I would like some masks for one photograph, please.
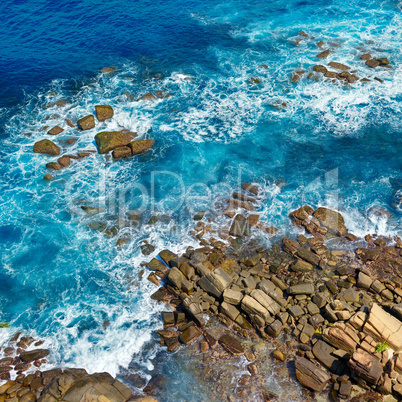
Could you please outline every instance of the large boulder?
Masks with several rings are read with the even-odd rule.
[[[107,373],[96,373],[89,376],[84,370],[76,369],[67,369],[60,375],[55,376],[41,394],[38,401],[42,402],[59,401],[67,402],[86,401],[93,401],[126,402],[132,398],[132,391],[127,387]]]
[[[47,139],[42,140],[35,143],[33,148],[33,152],[43,154],[51,155],[55,155],[56,156],[60,154],[60,149],[56,144],[51,141]]]
[[[89,115],[82,118],[77,121],[78,126],[83,130],[87,130],[91,129],[95,127],[95,120],[93,115]]]
[[[344,220],[341,214],[337,212],[330,209],[323,207],[319,207],[321,208],[317,208],[313,215],[316,218],[320,221],[321,225],[328,229],[330,233],[340,236],[343,236],[347,234],[347,230],[345,226]]]
[[[318,367],[308,360],[301,357],[297,357],[295,362],[296,368],[296,376],[299,382],[304,386],[318,392],[322,391],[330,379],[330,375],[325,371]]]
[[[111,132],[104,131],[96,134],[95,139],[100,154],[106,153],[114,149],[119,147],[123,147],[127,145],[132,141],[132,137],[128,134],[118,131],[109,131]]]
[[[148,139],[144,140],[137,140],[130,142],[129,146],[131,149],[133,155],[137,155],[143,153],[149,149],[154,145],[154,140],[152,139]]]
[[[97,105],[96,107],[95,105],[96,116],[99,122],[100,121],[104,121],[113,117],[114,113],[113,108],[109,105]]]
[[[19,357],[25,363],[29,363],[36,360],[41,359],[49,355],[49,350],[47,349],[35,349],[37,350],[26,351],[22,352]]]
[[[402,351],[402,322],[395,317],[383,310],[379,305],[374,303],[369,314],[367,321],[363,327],[364,332],[370,334],[373,338],[379,342],[385,342],[393,349],[398,352]]]

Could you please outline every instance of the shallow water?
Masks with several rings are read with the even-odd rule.
[[[4,4],[3,27],[0,33],[0,94],[1,145],[0,150],[0,237],[1,241],[0,322],[11,322],[11,329],[0,329],[0,344],[19,329],[46,339],[45,346],[52,350],[49,366],[81,366],[91,372],[104,371],[121,376],[136,365],[144,376],[151,375],[159,348],[151,342],[153,330],[161,327],[159,312],[165,309],[148,298],[156,288],[144,278],[140,279],[141,261],[147,261],[165,246],[179,252],[196,243],[188,233],[193,212],[214,207],[220,197],[226,197],[243,181],[255,181],[265,188],[260,207],[261,220],[279,228],[281,233],[295,233],[286,215],[303,204],[337,207],[345,217],[347,227],[356,234],[376,233],[394,235],[401,231],[401,125],[402,71],[401,67],[402,23],[401,9],[397,1],[277,1],[269,3],[238,1],[221,3],[172,0],[159,4],[150,1],[96,3],[91,1],[67,2],[14,1]],[[52,183],[44,182],[45,163],[54,159],[32,153],[33,143],[47,136],[40,128],[58,124],[66,130],[56,138],[69,153],[95,148],[93,137],[99,131],[125,128],[157,141],[153,151],[137,158],[116,162],[97,153],[56,174]],[[129,245],[121,250],[115,249],[116,237],[110,239],[86,226],[100,217],[90,217],[81,210],[81,205],[104,206],[106,210],[101,219],[110,219],[142,206],[147,221],[151,215],[169,214],[173,219],[135,232]],[[332,60],[350,65],[360,78],[368,77],[373,81],[347,86],[303,78],[295,84],[290,82],[293,70],[310,70],[314,64],[328,62],[316,59],[319,39],[330,44]],[[92,112],[95,104],[111,104],[116,112],[113,119],[90,130],[79,133],[64,122],[65,117],[74,120]],[[170,369],[176,357],[164,356],[162,370],[175,385],[177,373],[184,377],[183,388],[166,388],[166,400],[185,399],[189,388],[198,381],[179,370]],[[363,51],[389,59],[393,69],[370,69],[359,59]],[[143,93],[165,91],[173,96],[153,102],[141,100]],[[145,258],[138,247],[145,238],[157,248],[151,256]],[[60,99],[69,99],[71,106],[43,108]],[[375,207],[386,208],[392,216],[379,217],[372,212]],[[101,68],[112,65],[117,68],[115,75],[99,74]],[[311,37],[293,45],[301,29]],[[77,143],[67,148],[62,141],[70,137],[78,138]],[[192,400],[202,400],[202,383],[192,396]],[[261,83],[249,83],[250,77],[258,77]]]

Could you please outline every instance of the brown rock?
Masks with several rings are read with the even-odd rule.
[[[71,145],[75,143],[77,140],[78,139],[72,138],[68,139],[67,138],[66,143],[67,145]]]
[[[70,158],[70,157],[65,155],[61,157],[57,160],[59,164],[63,167],[69,167],[71,163]]]
[[[51,181],[53,177],[49,174],[45,174],[44,176],[44,180],[47,181]]]
[[[378,60],[374,59],[371,59],[367,60],[365,64],[369,67],[372,68],[378,67],[380,64],[380,62]]]
[[[244,348],[242,344],[235,338],[230,335],[226,334],[227,335],[223,335],[219,340],[219,342],[223,347],[223,348],[235,356],[242,356],[244,353]]]
[[[376,385],[381,376],[383,372],[383,368],[381,362],[376,357],[369,354],[360,348],[358,351],[354,352],[351,358],[348,363],[350,368],[357,376],[361,377],[365,380],[372,384]]]
[[[120,159],[132,156],[131,149],[130,147],[126,146],[122,147],[118,147],[113,150],[112,154],[114,159]]]
[[[149,139],[145,140],[136,140],[129,143],[129,148],[130,146],[133,155],[137,155],[143,153],[149,149],[154,145],[154,140],[152,139]]]
[[[302,385],[315,391],[320,392],[322,391],[330,379],[330,376],[327,372],[316,366],[308,360],[301,357],[296,357],[296,374],[297,378]]]
[[[327,68],[325,66],[321,65],[317,65],[313,66],[313,71],[325,74],[327,72]]]
[[[56,102],[56,104],[57,107],[63,107],[71,104],[71,102],[67,100],[63,99],[62,99]]]
[[[113,117],[114,113],[113,108],[109,105],[99,105],[95,106],[95,108],[96,116],[98,120],[99,121],[104,121]]]
[[[44,357],[48,356],[50,351],[47,349],[37,349],[35,350],[22,352],[19,357],[25,363],[29,363],[35,360],[44,358]]]
[[[47,169],[59,171],[62,170],[62,165],[58,164],[60,163],[54,162],[50,162],[46,164],[46,167]]]
[[[328,65],[333,68],[344,71],[351,70],[349,69],[351,68],[346,65],[336,62],[332,62],[328,63]]]
[[[44,139],[40,141],[35,143],[33,148],[33,152],[38,153],[52,155],[59,155],[60,153],[60,149],[56,144],[51,141],[47,139]]]
[[[183,343],[187,344],[191,344],[195,342],[201,335],[201,331],[193,325],[192,325],[183,332],[179,337],[180,341]]]
[[[82,118],[77,121],[78,126],[83,130],[87,130],[91,129],[95,127],[95,120],[93,115],[89,115]]]
[[[370,60],[372,58],[371,54],[367,53],[364,53],[366,54],[361,55],[360,59],[363,60]]]
[[[242,189],[246,191],[248,191],[255,195],[258,195],[259,191],[257,186],[247,183],[242,183]]]
[[[328,49],[322,52],[317,55],[317,58],[321,58],[320,59],[328,57],[330,53],[330,50]]]
[[[313,214],[313,216],[318,219],[323,226],[327,228],[329,232],[341,236],[347,235],[347,232],[344,221],[342,215],[337,212],[323,207],[319,207]]]
[[[50,135],[57,135],[64,131],[64,129],[62,129],[62,128],[58,126],[55,126],[47,132]]]
[[[142,96],[142,100],[151,101],[153,101],[157,99],[157,98],[154,94],[150,93],[147,93]]]
[[[116,148],[126,146],[132,141],[132,137],[130,135],[123,133],[119,131],[113,131],[109,132],[107,131],[96,134],[95,139],[100,154],[106,153]]]

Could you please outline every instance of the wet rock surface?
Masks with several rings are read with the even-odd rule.
[[[208,354],[214,348],[220,348],[235,359],[242,355],[248,356],[247,340],[254,344],[261,341],[268,345],[275,345],[278,339],[285,337],[285,345],[276,350],[272,358],[292,364],[299,382],[312,392],[328,392],[342,399],[353,398],[370,388],[374,396],[378,393],[399,395],[399,369],[402,359],[399,355],[402,323],[399,319],[401,310],[398,306],[402,301],[401,283],[397,271],[402,267],[400,240],[378,238],[360,239],[348,231],[341,213],[327,208],[303,206],[289,215],[295,225],[305,232],[295,240],[288,238],[280,239],[269,249],[247,242],[251,232],[261,230],[256,226],[247,226],[249,210],[231,216],[225,212],[228,220],[228,234],[233,237],[224,244],[212,239],[203,242],[202,248],[189,250],[179,257],[166,261],[169,268],[164,267],[166,292],[162,296],[165,303],[171,301],[175,311],[168,324],[173,332],[161,335],[161,342],[171,351],[183,350],[183,345],[195,340],[191,347],[198,346],[203,354]],[[252,378],[264,370],[264,358],[252,363],[248,370]],[[218,322],[223,335],[210,334],[211,322]],[[203,229],[206,214],[197,217],[196,225]],[[392,257],[392,270],[380,269]],[[240,240],[244,245],[238,249],[233,246]],[[239,383],[249,384],[249,379],[242,378]],[[182,322],[177,322],[177,316],[184,313]]]

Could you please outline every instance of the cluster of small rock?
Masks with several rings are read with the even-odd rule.
[[[90,375],[83,369],[55,369],[43,371],[39,369],[46,361],[45,357],[49,355],[49,349],[37,349],[25,350],[41,345],[44,341],[35,341],[33,337],[23,336],[18,331],[10,341],[10,346],[3,347],[0,352],[4,357],[0,359],[0,382],[4,382],[0,387],[0,402],[32,402],[36,401],[47,402],[63,401],[68,402],[84,401],[117,402],[137,401],[142,402],[156,402],[155,398],[139,395],[134,395],[130,389],[107,373],[97,373]],[[12,374],[14,380],[10,379]]]
[[[333,82],[341,82],[349,84],[352,84],[358,81],[363,82],[367,82],[372,81],[368,78],[363,78],[361,79],[356,75],[357,71],[346,65],[335,61],[332,61],[326,66],[320,64],[313,66],[312,71],[308,73],[306,70],[295,70],[292,76],[291,82],[297,82],[307,73],[307,79],[319,78],[314,75],[314,73],[321,73],[325,78],[333,80]],[[364,61],[367,66],[371,68],[381,67],[386,68],[393,68],[386,57],[373,58],[371,54],[367,53],[363,53],[360,58],[360,59]],[[322,59],[328,58],[333,52],[329,47],[316,55],[317,58]],[[299,31],[300,38],[294,44],[299,45],[301,41],[309,38],[309,35],[303,31]],[[323,48],[326,43],[322,40],[317,43],[318,47]],[[374,81],[383,82],[379,77],[374,77]],[[329,67],[331,67],[334,71],[329,70]]]
[[[402,265],[402,240],[371,236],[361,239],[348,232],[342,216],[338,212],[325,208],[313,209],[307,205],[289,214],[295,224],[306,231],[295,240],[284,238],[269,250],[260,246],[247,248],[236,254],[232,245],[238,240],[246,242],[253,228],[248,222],[250,217],[238,212],[240,207],[250,214],[248,207],[240,204],[253,195],[238,193],[236,204],[225,210],[225,214],[231,219],[229,245],[221,241],[202,239],[205,246],[195,250],[190,248],[180,257],[166,249],[146,265],[153,271],[148,278],[155,284],[163,284],[151,298],[172,304],[175,311],[163,313],[164,330],[159,331],[161,342],[171,351],[177,350],[181,344],[190,344],[202,338],[200,348],[204,353],[220,344],[227,351],[236,356],[247,353],[240,338],[249,339],[252,331],[265,339],[274,339],[283,331],[291,334],[299,343],[298,351],[278,350],[275,357],[282,359],[294,358],[297,376],[301,384],[314,391],[330,390],[340,398],[349,399],[353,389],[365,389],[402,398],[402,353],[402,297],[402,281],[399,276]],[[213,337],[205,320],[205,314],[216,317],[232,331],[217,339]],[[203,213],[195,216],[199,223],[205,217]],[[387,344],[384,352],[378,349],[382,343]],[[255,363],[250,372],[259,372]],[[249,185],[244,185],[243,189],[250,189]]]
[[[119,131],[106,131],[100,132],[94,137],[100,154],[104,154],[112,151],[112,155],[114,159],[122,159],[140,154],[148,150],[154,145],[154,139],[138,140],[134,140],[138,133],[123,129]],[[59,171],[70,166],[72,161],[79,160],[89,156],[97,151],[87,149],[74,154],[66,153],[59,157],[56,161],[48,162],[45,167],[50,170]],[[61,152],[61,148],[54,142],[47,138],[35,142],[33,148],[33,152],[52,156],[59,156]],[[66,118],[65,122],[70,128],[74,128],[80,131],[89,130],[95,128],[96,122],[94,114],[90,114],[79,119],[76,123]],[[103,122],[110,119],[114,116],[114,109],[109,105],[95,105],[95,114],[98,122]],[[54,137],[59,135],[65,131],[61,126],[57,125],[53,127],[46,126],[42,128],[42,132],[46,130],[48,135]],[[142,95],[144,100],[150,100],[168,97],[164,92],[158,92],[157,95],[149,94]],[[62,99],[53,104],[47,105],[46,107],[56,106],[61,108],[70,105],[69,101]],[[65,146],[74,144],[77,138],[69,138],[64,141]],[[46,174],[44,180],[52,180],[51,174]],[[57,114],[49,117],[51,119],[61,117]],[[111,71],[101,71],[107,73],[114,71],[113,68]],[[26,134],[31,136],[31,133]]]

